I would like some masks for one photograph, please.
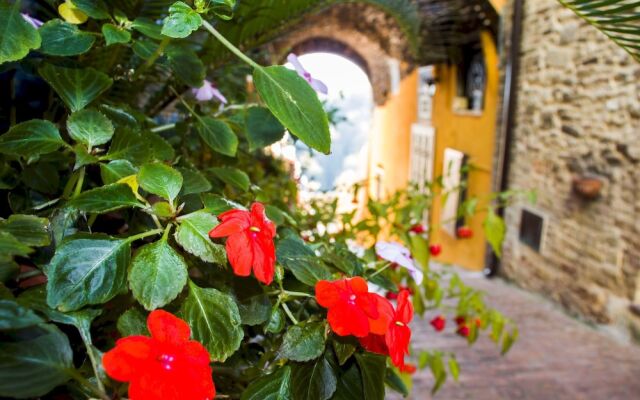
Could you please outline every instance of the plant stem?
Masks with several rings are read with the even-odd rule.
[[[112,400],[104,393],[99,390],[87,379],[83,376],[74,368],[71,368],[66,371],[70,376],[87,389],[97,395],[100,399],[105,400]]]
[[[151,56],[134,74],[133,79],[137,79],[142,73],[152,66],[155,62],[162,54],[167,45],[171,42],[169,37],[164,37],[159,46]]]
[[[243,53],[214,28],[210,23],[203,19],[203,27],[207,30],[218,40],[233,53],[243,61],[251,66],[257,69],[262,67],[254,61]]]
[[[91,337],[87,330],[83,329],[79,329],[80,335],[82,340],[84,344],[92,366],[99,390],[101,394],[108,398],[106,394],[104,386],[100,378],[99,373],[98,363],[95,357],[92,346],[92,342]]]
[[[158,234],[163,233],[163,229],[155,229],[153,230],[152,230],[135,235],[126,238],[127,241],[132,242],[146,237],[151,236]]]
[[[382,272],[391,266],[392,263],[387,263],[384,267],[376,271],[376,272],[369,276],[369,280],[370,279],[374,277]]]
[[[80,170],[79,176],[76,185],[72,198],[76,197],[81,193],[85,175],[85,169],[83,166]]]
[[[168,237],[170,231],[173,225],[174,224],[169,223],[164,230],[162,238],[162,240],[166,241]]]
[[[169,124],[161,125],[150,129],[151,132],[156,133],[161,132],[175,128],[176,124],[175,123],[171,123]]]
[[[294,316],[293,315],[286,303],[281,303],[281,305],[283,309],[287,315],[294,324],[298,324],[298,322]]]

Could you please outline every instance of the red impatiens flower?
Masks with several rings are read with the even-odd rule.
[[[465,324],[460,324],[458,328],[456,332],[457,332],[457,334],[463,337],[468,337],[470,334],[470,328]]]
[[[411,330],[407,324],[413,319],[413,306],[409,298],[409,291],[403,290],[398,294],[397,306],[385,337],[385,341],[389,350],[389,355],[393,363],[401,369],[404,365],[404,356],[409,353],[408,349],[411,336]]]
[[[438,315],[430,321],[430,323],[436,331],[440,332],[440,331],[444,330],[446,325],[446,321],[444,317],[442,315]]]
[[[427,231],[426,227],[424,225],[420,224],[415,224],[417,225],[413,225],[410,229],[410,232],[417,234],[421,234]]]
[[[462,238],[471,238],[473,235],[473,231],[470,227],[466,226],[461,226],[456,230],[457,237]]]
[[[417,367],[414,364],[408,363],[399,368],[402,373],[406,373],[411,375],[415,373],[417,371]]]
[[[155,310],[149,314],[147,325],[152,337],[140,336],[131,336],[120,339],[116,342],[116,347],[104,354],[102,362],[106,373],[115,380],[129,383],[129,399],[134,400],[212,400],[215,396],[215,389],[207,350],[198,342],[190,340],[190,329],[186,322],[163,310]]]
[[[394,365],[400,368],[405,367],[404,358],[405,354],[409,354],[408,349],[411,335],[411,331],[408,325],[413,316],[413,306],[409,299],[409,290],[403,290],[398,294],[397,307],[395,311],[387,300],[387,305],[380,307],[380,314],[385,314],[389,324],[386,332],[384,335],[372,333],[363,338],[359,338],[359,342],[367,351],[390,356]]]
[[[229,210],[217,216],[222,222],[209,232],[210,238],[228,237],[226,243],[227,256],[235,274],[239,276],[249,276],[252,269],[257,279],[268,286],[272,282],[275,270],[275,248],[273,240],[276,233],[275,225],[266,217],[264,204],[257,202],[252,204],[250,211],[240,210]]]
[[[429,248],[430,254],[435,257],[436,256],[437,256],[441,253],[442,249],[442,246],[439,244],[433,244],[429,246]]]
[[[388,301],[381,296],[374,293],[369,293],[366,281],[360,277],[330,281],[321,280],[317,282],[315,289],[317,303],[328,309],[328,321],[333,331],[338,335],[343,336],[352,335],[358,337],[365,337],[371,332],[384,335],[390,321],[389,313],[385,311],[387,307],[392,308]]]

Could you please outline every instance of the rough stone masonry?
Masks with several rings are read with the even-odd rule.
[[[640,340],[640,64],[601,33],[554,0],[525,0],[518,99],[509,183],[512,188],[537,190],[538,198],[536,205],[516,204],[506,211],[508,231],[505,244],[502,273],[518,285],[539,292],[563,305],[570,312],[625,337]],[[519,232],[523,207],[545,218],[541,249],[537,251],[520,241]],[[602,182],[601,194],[595,199],[585,199],[574,190],[574,180],[587,177]],[[508,38],[511,29],[509,17],[513,8],[513,0],[507,5],[503,38]]]

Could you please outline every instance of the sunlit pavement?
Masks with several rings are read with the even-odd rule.
[[[506,356],[500,357],[498,348],[487,338],[482,338],[471,348],[454,333],[450,321],[445,333],[436,334],[428,322],[431,316],[427,314],[424,320],[416,320],[413,324],[414,335],[413,342],[414,354],[427,349],[440,349],[444,351],[455,351],[461,367],[461,375],[459,384],[449,380],[433,398],[447,400],[466,399],[481,400],[520,399],[561,400],[640,399],[640,347],[621,343],[606,335],[566,315],[545,299],[514,287],[498,279],[490,280],[478,275],[466,274],[464,280],[469,284],[487,292],[487,302],[516,321],[520,330],[520,339]],[[414,387],[410,399],[429,399],[433,381],[429,370],[415,372]],[[388,399],[397,399],[392,394]]]

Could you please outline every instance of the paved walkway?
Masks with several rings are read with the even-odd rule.
[[[519,323],[520,339],[506,356],[500,357],[498,348],[487,338],[480,339],[472,348],[452,332],[450,325],[444,334],[436,334],[425,319],[413,322],[414,335],[413,344],[416,354],[423,349],[439,349],[456,352],[461,368],[461,375],[459,384],[449,380],[433,398],[445,400],[629,400],[640,400],[640,346],[625,345],[567,316],[544,299],[516,288],[499,280],[490,280],[476,275],[464,277],[467,283],[488,293],[487,302]],[[429,399],[433,380],[428,370],[418,371],[414,377],[413,400]]]

